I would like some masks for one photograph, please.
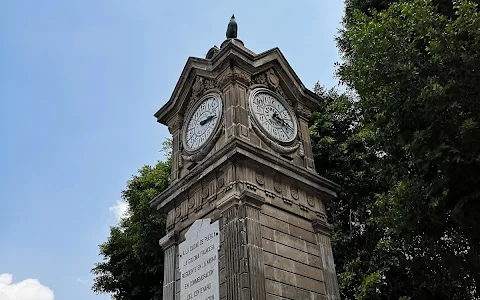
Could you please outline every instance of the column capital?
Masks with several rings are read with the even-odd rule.
[[[179,236],[178,231],[170,231],[163,237],[159,240],[159,244],[162,248],[164,250],[172,246],[173,245],[178,244],[178,238]]]
[[[319,233],[327,236],[330,237],[333,229],[333,226],[327,222],[326,217],[325,215],[325,217],[314,219],[312,221],[312,225],[315,232],[315,233]]]

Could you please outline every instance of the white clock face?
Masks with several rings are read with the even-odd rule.
[[[285,102],[268,90],[264,88],[253,91],[250,97],[250,108],[251,112],[254,117],[256,122],[269,137],[283,143],[288,143],[293,141],[297,135],[297,124],[295,116],[293,112]]]
[[[211,94],[204,97],[196,106],[189,115],[184,126],[183,133],[183,143],[186,150],[191,152],[199,149],[206,143],[216,130],[220,121],[222,113],[222,101],[219,95]]]

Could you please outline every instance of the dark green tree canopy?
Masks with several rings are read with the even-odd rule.
[[[414,299],[471,299],[477,297],[480,271],[479,220],[480,170],[480,142],[474,138],[480,135],[479,87],[480,17],[476,3],[468,1],[461,2],[416,0],[412,1],[347,1],[347,15],[339,39],[339,45],[344,54],[344,61],[339,68],[338,75],[359,97],[358,105],[362,113],[362,124],[374,132],[375,148],[379,151],[378,168],[390,187],[388,192],[377,194],[375,203],[371,210],[370,222],[384,233],[376,248],[385,252],[385,264],[378,267],[378,275],[364,275],[364,284],[358,287],[356,297],[367,299],[388,299],[408,296]]]
[[[166,162],[158,162],[155,167],[145,166],[140,169],[138,174],[129,181],[126,188],[122,193],[122,197],[129,204],[129,216],[121,220],[118,226],[112,226],[109,239],[104,243],[100,245],[100,254],[104,257],[104,261],[97,263],[92,271],[96,275],[92,289],[98,293],[110,293],[115,300],[137,300],[144,299],[161,300],[163,289],[163,253],[158,244],[159,239],[165,234],[165,217],[150,209],[148,202],[156,195],[168,187],[170,180],[170,161]]]

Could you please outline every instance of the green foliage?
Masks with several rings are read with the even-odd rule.
[[[92,271],[96,275],[92,289],[98,293],[111,293],[113,298],[117,300],[141,300],[145,299],[162,300],[163,284],[163,253],[158,244],[159,239],[163,236],[165,225],[164,217],[151,209],[148,203],[154,196],[161,192],[169,185],[171,165],[169,160],[168,162],[158,162],[155,167],[145,166],[140,169],[138,175],[134,176],[127,184],[126,188],[122,193],[122,197],[129,205],[128,217],[122,219],[118,225],[111,228],[110,236],[106,242],[100,245],[100,254],[104,257],[103,261],[96,264]]]
[[[323,100],[319,109],[314,113],[310,128],[311,138],[317,172],[321,175],[341,185],[342,189],[337,198],[327,203],[326,207],[330,221],[334,226],[334,233],[332,239],[332,243],[342,299],[377,299],[371,295],[378,287],[384,261],[378,259],[381,254],[376,251],[379,241],[383,238],[383,233],[372,220],[371,210],[376,201],[376,194],[387,190],[387,186],[381,175],[376,163],[379,159],[378,151],[375,146],[375,133],[362,123],[363,113],[354,96],[346,93],[341,94],[334,89],[327,90],[317,85],[314,90]]]
[[[361,112],[359,131],[367,129],[372,139],[369,147],[377,152],[377,159],[364,167],[386,182],[389,191],[371,190],[376,194],[373,202],[369,196],[363,204],[352,202],[354,212],[365,205],[370,213],[364,222],[378,231],[367,238],[377,246],[363,248],[370,253],[363,258],[334,249],[341,262],[345,258],[345,267],[339,272],[342,294],[347,299],[397,299],[404,296],[413,299],[472,299],[479,296],[476,287],[480,282],[480,220],[477,213],[480,209],[480,141],[474,137],[480,136],[479,74],[480,60],[480,16],[476,3],[468,1],[457,2],[420,0],[408,1],[367,1],[353,0],[347,2],[345,25],[339,38],[339,45],[344,55],[344,62],[339,66],[338,74],[343,82],[358,94],[357,110]],[[347,183],[347,194],[357,191],[357,187],[350,188]],[[347,161],[356,159],[356,155],[344,157]],[[369,270],[358,267],[364,263],[370,266]],[[345,228],[339,227],[337,235],[345,232]],[[333,209],[334,214],[341,210]],[[339,141],[334,147],[341,146]]]

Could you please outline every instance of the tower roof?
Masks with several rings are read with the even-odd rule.
[[[277,71],[284,82],[286,82],[291,94],[297,99],[302,98],[306,106],[311,110],[315,110],[322,99],[317,95],[305,87],[284,56],[281,52],[279,48],[274,48],[261,53],[257,54],[245,47],[242,41],[235,38],[224,40],[220,49],[216,48],[212,57],[208,58],[189,57],[186,63],[179,79],[169,100],[154,115],[160,123],[167,125],[168,120],[178,111],[184,106],[189,89],[192,85],[196,76],[202,76],[207,78],[211,78],[217,75],[227,68],[236,67],[241,69],[253,75],[263,71],[269,68],[273,68]]]

